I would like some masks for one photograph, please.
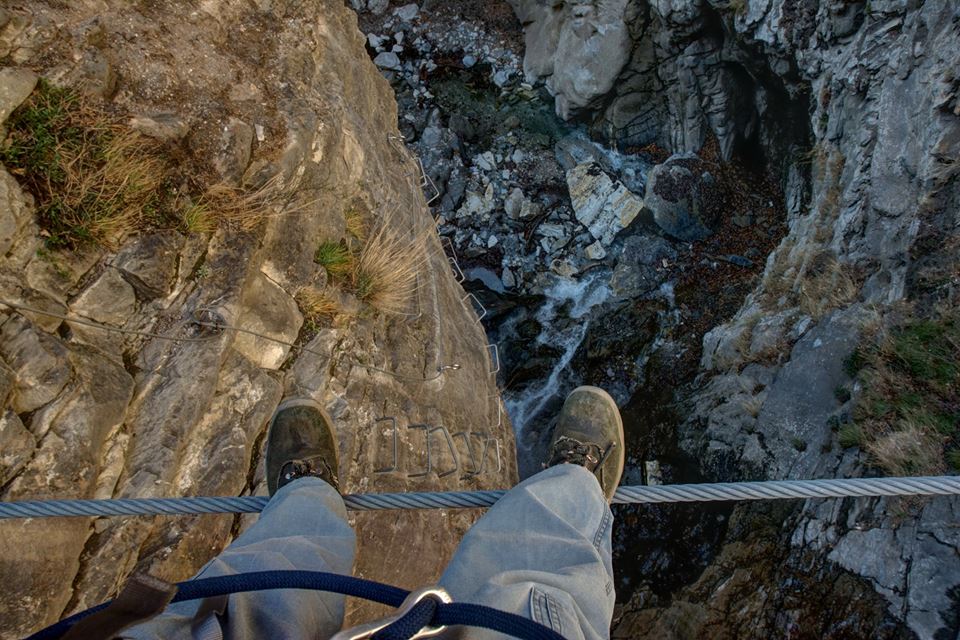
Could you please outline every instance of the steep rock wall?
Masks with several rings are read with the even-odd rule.
[[[528,76],[543,78],[556,93],[558,113],[591,121],[596,134],[614,145],[658,144],[672,151],[696,151],[714,137],[723,155],[774,173],[783,184],[789,233],[768,260],[762,282],[733,319],[705,336],[700,383],[691,398],[684,445],[713,477],[837,477],[865,473],[869,460],[857,450],[839,447],[833,424],[851,409],[835,389],[850,382],[842,363],[862,339],[863,326],[879,324],[896,303],[908,300],[921,308],[957,306],[957,154],[960,153],[956,68],[960,62],[957,4],[941,1],[636,0],[633,3],[516,1],[517,15],[526,22]],[[688,635],[705,632],[763,637],[822,624],[823,634],[854,628],[867,636],[889,630],[889,623],[848,611],[831,620],[830,615],[806,615],[815,608],[830,609],[832,601],[875,590],[893,618],[919,637],[955,637],[960,539],[954,524],[960,504],[956,499],[932,499],[915,506],[884,500],[808,503],[783,521],[778,545],[787,545],[787,556],[779,570],[766,574],[763,593],[788,593],[791,584],[841,584],[836,575],[852,575],[863,579],[858,586],[839,586],[817,602],[759,598],[768,606],[791,608],[749,631],[725,603],[720,589],[736,574],[736,550],[726,549],[701,583],[683,596],[662,620],[668,627],[646,627],[644,622],[625,635],[667,628],[680,616],[689,622]],[[592,67],[623,68],[612,84],[605,77],[594,92],[571,93],[559,77],[578,72],[565,62],[599,49],[584,37],[573,55],[555,37],[587,14],[595,33],[630,31],[627,46],[616,35],[603,60],[598,57]],[[753,534],[735,534],[739,543]]]
[[[277,176],[284,198],[253,232],[224,227],[212,232],[145,231],[129,238],[116,250],[46,251],[28,197],[7,172],[0,169],[0,217],[13,234],[0,264],[0,299],[129,331],[121,334],[35,313],[4,310],[0,330],[4,499],[264,494],[262,443],[267,421],[283,396],[306,395],[326,406],[340,439],[342,492],[370,492],[508,487],[517,480],[512,430],[502,410],[484,333],[452,272],[423,200],[418,165],[396,140],[397,114],[392,91],[369,60],[353,13],[336,0],[299,3],[167,2],[31,2],[0,9],[0,59],[22,78],[25,69],[83,90],[135,119],[229,184],[253,176]],[[8,585],[0,599],[3,637],[17,637],[112,595],[128,574],[145,570],[169,580],[186,579],[253,520],[247,517],[11,520],[0,523],[0,575]],[[431,230],[424,250],[417,256],[418,288],[403,316],[362,308],[347,322],[307,326],[293,294],[304,285],[324,286],[327,275],[313,259],[320,242],[346,236],[345,212],[354,206],[414,238],[419,230]],[[355,515],[359,575],[409,587],[435,582],[460,537],[479,513],[434,511]],[[211,329],[196,322],[205,317],[257,333]],[[3,116],[25,96],[3,91]],[[350,617],[364,617],[372,612],[352,602]],[[455,438],[446,446],[443,429]]]

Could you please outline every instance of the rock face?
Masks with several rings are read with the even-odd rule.
[[[652,213],[655,221],[666,234],[683,241],[700,241],[713,233],[712,229],[717,223],[721,214],[721,205],[714,177],[710,174],[705,163],[693,154],[674,155],[663,163],[653,167],[648,176],[644,201]]]
[[[261,442],[268,420],[283,396],[306,395],[324,404],[334,421],[341,445],[341,488],[348,493],[507,487],[517,480],[512,429],[501,408],[487,340],[435,236],[427,242],[408,316],[389,316],[366,307],[343,323],[307,322],[293,295],[303,286],[323,286],[327,275],[312,259],[321,242],[344,238],[348,203],[363,202],[372,223],[387,220],[406,229],[432,229],[414,159],[396,143],[397,115],[392,91],[367,56],[355,16],[341,1],[311,1],[288,8],[277,3],[245,4],[214,0],[201,7],[118,2],[39,3],[0,12],[0,57],[61,79],[107,67],[116,88],[113,108],[134,118],[138,126],[188,148],[216,177],[242,184],[253,175],[276,176],[286,197],[252,233],[224,227],[212,232],[144,231],[115,250],[53,251],[43,248],[31,201],[8,173],[0,168],[0,300],[66,316],[71,320],[4,307],[0,322],[0,478],[4,499],[264,494]],[[0,522],[0,575],[9,586],[0,597],[3,636],[18,637],[111,596],[129,573],[147,571],[169,580],[186,579],[253,520],[228,515],[187,518],[30,520]],[[354,515],[359,543],[357,573],[409,588],[434,583],[461,536],[479,513],[437,511]],[[206,319],[257,333],[215,329],[198,322]],[[365,617],[372,611],[354,604],[350,616]],[[170,57],[169,42],[190,42]],[[135,114],[165,114],[151,124]],[[454,448],[443,448],[444,432],[453,437]]]
[[[529,80],[545,78],[547,86],[556,98],[556,113],[565,119],[610,91],[624,66],[628,61],[632,45],[628,26],[635,8],[630,0],[613,0],[602,2],[590,0],[536,2],[532,0],[510,0],[521,22],[526,25],[524,71]]]
[[[590,230],[592,236],[604,246],[611,244],[616,234],[630,226],[643,209],[644,202],[632,193],[619,181],[615,182],[607,175],[597,163],[587,162],[576,166],[569,170],[566,175],[571,200],[577,220]]]
[[[624,29],[632,36],[629,59],[609,90],[602,71],[593,94],[551,80],[568,60],[580,60],[591,45],[583,39],[575,53],[561,47],[557,34],[574,27],[580,3],[513,2],[526,29],[528,74],[547,79],[559,111],[590,121],[594,135],[620,147],[656,144],[673,153],[696,152],[715,139],[719,158],[736,158],[773,173],[782,184],[789,232],[767,263],[763,280],[730,322],[714,329],[704,339],[701,384],[690,398],[683,445],[713,478],[840,477],[867,473],[870,461],[856,449],[841,450],[832,427],[849,411],[829,388],[846,377],[840,364],[858,342],[868,309],[884,318],[893,303],[908,300],[919,309],[957,306],[957,158],[960,153],[960,111],[955,70],[960,62],[955,2],[834,2],[830,0],[658,0],[630,2],[620,14],[624,24],[611,28],[611,46],[619,47]],[[808,503],[781,516],[774,545],[765,547],[761,533],[730,533],[729,544],[699,582],[669,605],[658,605],[638,592],[626,608],[635,621],[649,615],[665,626],[623,626],[622,638],[684,627],[683,636],[770,637],[816,627],[837,638],[850,628],[858,636],[943,638],[957,636],[958,538],[944,523],[959,508],[957,498],[935,498],[906,511],[885,500]],[[804,583],[812,597],[765,603],[781,612],[756,626],[748,606],[735,613],[724,590],[742,578],[736,546],[782,550],[781,569],[754,571],[753,592],[784,594]],[[876,602],[883,610],[866,615],[840,602]],[[825,273],[823,255],[837,268]],[[697,225],[687,238],[703,237]],[[835,275],[849,273],[843,287]],[[644,200],[656,212],[648,190]]]

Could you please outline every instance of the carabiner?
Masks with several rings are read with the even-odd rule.
[[[416,604],[426,597],[434,597],[444,603],[452,603],[452,598],[442,587],[425,587],[411,592],[394,614],[373,622],[362,624],[339,632],[330,638],[330,640],[365,640],[398,620],[408,613]],[[410,640],[416,640],[433,637],[443,632],[447,627],[442,626],[438,627],[425,627],[412,636]]]

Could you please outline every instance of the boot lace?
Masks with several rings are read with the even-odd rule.
[[[584,443],[566,436],[561,436],[554,444],[548,466],[564,463],[574,464],[585,467],[588,471],[594,471],[600,464],[605,456],[598,445],[591,443]]]

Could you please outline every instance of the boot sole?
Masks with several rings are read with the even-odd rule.
[[[625,438],[622,417],[617,404],[610,394],[601,388],[593,386],[585,385],[573,390],[570,395],[579,392],[583,392],[592,394],[601,398],[612,406],[617,419],[617,423],[619,436],[619,444],[618,451],[613,453],[619,457],[619,472],[614,485],[614,489],[619,486],[622,476],[625,463]],[[611,495],[608,500],[612,499]]]

